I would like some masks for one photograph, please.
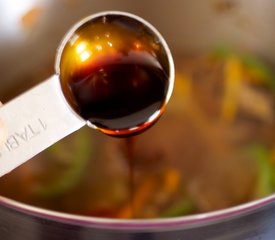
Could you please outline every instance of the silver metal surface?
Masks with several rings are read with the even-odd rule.
[[[5,141],[0,147],[0,176],[4,175],[56,142],[64,137],[77,130],[87,123],[79,117],[70,109],[61,92],[58,76],[54,75],[46,81],[6,104],[0,108],[0,118],[6,127],[7,131]]]

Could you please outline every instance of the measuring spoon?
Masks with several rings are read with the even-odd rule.
[[[23,94],[4,105],[0,109],[0,119],[7,129],[5,142],[0,145],[0,176],[4,175],[34,156],[66,136],[86,125],[109,135],[117,137],[127,137],[141,132],[154,124],[163,112],[172,92],[174,81],[174,63],[169,49],[164,39],[154,27],[143,19],[130,13],[111,11],[94,14],[85,18],[73,26],[65,36],[57,51],[55,67],[56,74]]]

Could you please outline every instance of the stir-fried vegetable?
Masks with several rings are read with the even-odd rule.
[[[238,106],[238,98],[240,94],[242,79],[243,81],[242,67],[239,58],[233,56],[226,59],[225,66],[225,74],[224,72],[225,78],[225,89],[223,97],[222,106],[222,118],[228,122],[232,122],[235,118]]]
[[[254,57],[248,54],[239,53],[229,48],[221,48],[214,51],[213,56],[217,59],[222,59],[225,63],[225,69],[224,73],[225,79],[225,83],[222,107],[222,118],[231,123],[236,119],[237,111],[242,112],[243,111],[260,120],[267,121],[273,121],[273,109],[271,101],[261,89],[263,87],[271,89],[275,89],[275,75],[269,67],[257,58]]]
[[[256,160],[258,167],[258,177],[257,184],[254,189],[254,196],[255,198],[259,198],[265,196],[274,192],[275,188],[274,181],[275,173],[275,169],[272,163],[272,157],[271,152],[268,148],[263,145],[257,144],[252,144],[246,151],[249,157]]]
[[[176,74],[175,91],[171,103],[171,108],[167,110],[174,114],[178,112],[185,114],[185,118],[189,118],[193,123],[195,131],[197,131],[214,158],[221,159],[230,154],[235,150],[238,151],[220,130],[222,128],[216,124],[219,123],[223,127],[229,128],[237,124],[240,118],[239,113],[247,113],[256,119],[265,122],[270,122],[273,118],[273,111],[272,102],[265,92],[261,92],[262,87],[267,89],[273,86],[275,78],[270,69],[255,58],[248,55],[238,53],[232,50],[226,50],[215,55],[216,59],[222,60],[222,69],[220,78],[220,82],[216,81],[211,82],[210,84],[220,84],[221,88],[217,88],[220,92],[212,99],[217,99],[222,102],[218,105],[221,118],[216,121],[209,115],[203,104],[200,104],[200,99],[196,99],[196,93],[198,84],[195,80],[191,72],[181,72]],[[123,206],[112,206],[111,210],[107,209],[112,216],[120,218],[166,217],[172,217],[190,214],[200,209],[195,202],[188,194],[183,191],[182,178],[181,173],[178,169],[168,168],[157,177],[153,175],[146,176],[144,179],[138,181],[132,194],[131,199],[125,199]],[[40,196],[54,197],[66,192],[77,185],[85,168],[87,159],[85,157],[91,154],[90,146],[84,145],[88,142],[83,135],[74,146],[78,149],[75,153],[71,165],[61,176],[39,190]],[[258,167],[257,181],[252,198],[257,198],[268,195],[274,191],[275,187],[275,168],[271,162],[271,154],[268,148],[261,144],[250,146],[246,154]],[[53,151],[53,157],[58,155],[61,158],[66,152],[63,145],[57,145]],[[64,158],[71,158],[69,156],[63,156]],[[246,143],[250,144],[249,138]]]
[[[190,199],[189,199],[185,196],[183,196],[181,201],[177,202],[174,204],[168,207],[165,211],[160,214],[160,217],[174,217],[186,215],[190,214],[193,212],[194,212],[195,207],[194,203],[195,202]]]
[[[36,194],[42,197],[53,198],[61,195],[67,192],[76,186],[82,178],[85,171],[87,165],[87,161],[91,160],[92,146],[93,146],[90,135],[85,129],[81,129],[74,137],[73,141],[68,145],[61,142],[56,144],[49,149],[48,153],[52,159],[58,158],[61,159],[65,157],[66,161],[68,162],[68,166],[62,171],[60,171],[60,175],[55,179],[52,179],[51,182],[42,184],[36,190]]]
[[[256,57],[228,48],[220,48],[211,54],[192,56],[186,56],[178,60],[174,92],[164,115],[155,126],[136,138],[137,143],[131,150],[131,156],[126,155],[120,139],[113,139],[95,133],[91,139],[89,131],[82,130],[66,141],[57,144],[41,155],[29,169],[26,164],[13,177],[6,176],[0,180],[0,193],[17,200],[51,209],[87,215],[116,218],[146,218],[173,217],[225,208],[268,195],[275,191],[275,75],[269,66]],[[129,159],[134,159],[133,184],[129,184]],[[6,187],[4,181],[10,177],[12,184]],[[8,189],[18,189],[12,192]],[[25,192],[27,197],[22,197]]]
[[[168,194],[172,194],[176,192],[178,190],[180,183],[180,177],[181,179],[180,172],[177,170],[172,168],[168,168],[165,173],[164,176],[164,178],[163,191]]]
[[[225,60],[233,56],[238,58],[240,61],[244,70],[244,72],[245,80],[249,81],[249,82],[257,85],[261,85],[275,89],[275,78],[274,71],[265,63],[259,58],[254,55],[248,53],[244,53],[233,48],[228,46],[222,46],[217,48],[213,51],[211,55],[216,59],[221,60]]]
[[[148,178],[144,180],[144,181],[138,188],[135,192],[132,199],[130,201],[122,210],[119,214],[119,218],[131,218],[135,217],[137,213],[138,213],[148,200],[151,196],[154,191],[153,190],[155,189],[156,185],[156,179],[153,177],[148,177]]]
[[[151,201],[150,205],[159,205],[156,195],[158,195],[157,192],[161,192],[162,197],[161,205],[166,205],[173,197],[179,190],[180,186],[180,172],[173,168],[168,168],[161,176],[162,181],[157,181],[156,177],[152,176],[147,177],[143,182],[136,190],[132,197],[131,201],[123,208],[119,214],[119,218],[128,218],[139,217],[147,203]],[[190,200],[183,196],[170,207],[164,211],[161,215],[162,217],[177,216],[190,212],[193,208]]]

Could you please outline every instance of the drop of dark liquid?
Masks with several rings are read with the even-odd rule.
[[[60,61],[60,69],[59,73],[61,82],[62,89],[67,100],[72,107],[80,116],[88,121],[88,123],[109,135],[121,137],[130,136],[140,132],[154,124],[161,115],[168,100],[173,83],[169,61],[167,54],[159,36],[150,28],[142,22],[134,18],[125,15],[109,14],[96,17],[91,19],[71,33],[68,40],[63,49]]]

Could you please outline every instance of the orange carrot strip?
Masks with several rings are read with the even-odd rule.
[[[164,175],[164,182],[163,191],[170,194],[174,193],[178,189],[180,181],[180,176],[181,178],[179,171],[175,170],[177,169],[170,168],[169,170],[168,168]]]
[[[138,213],[142,207],[149,198],[152,192],[156,185],[155,179],[152,177],[148,177],[141,185],[136,192],[133,197],[133,200],[125,206],[119,214],[118,217],[121,218],[127,218],[125,219],[133,218],[135,215],[135,213]]]

